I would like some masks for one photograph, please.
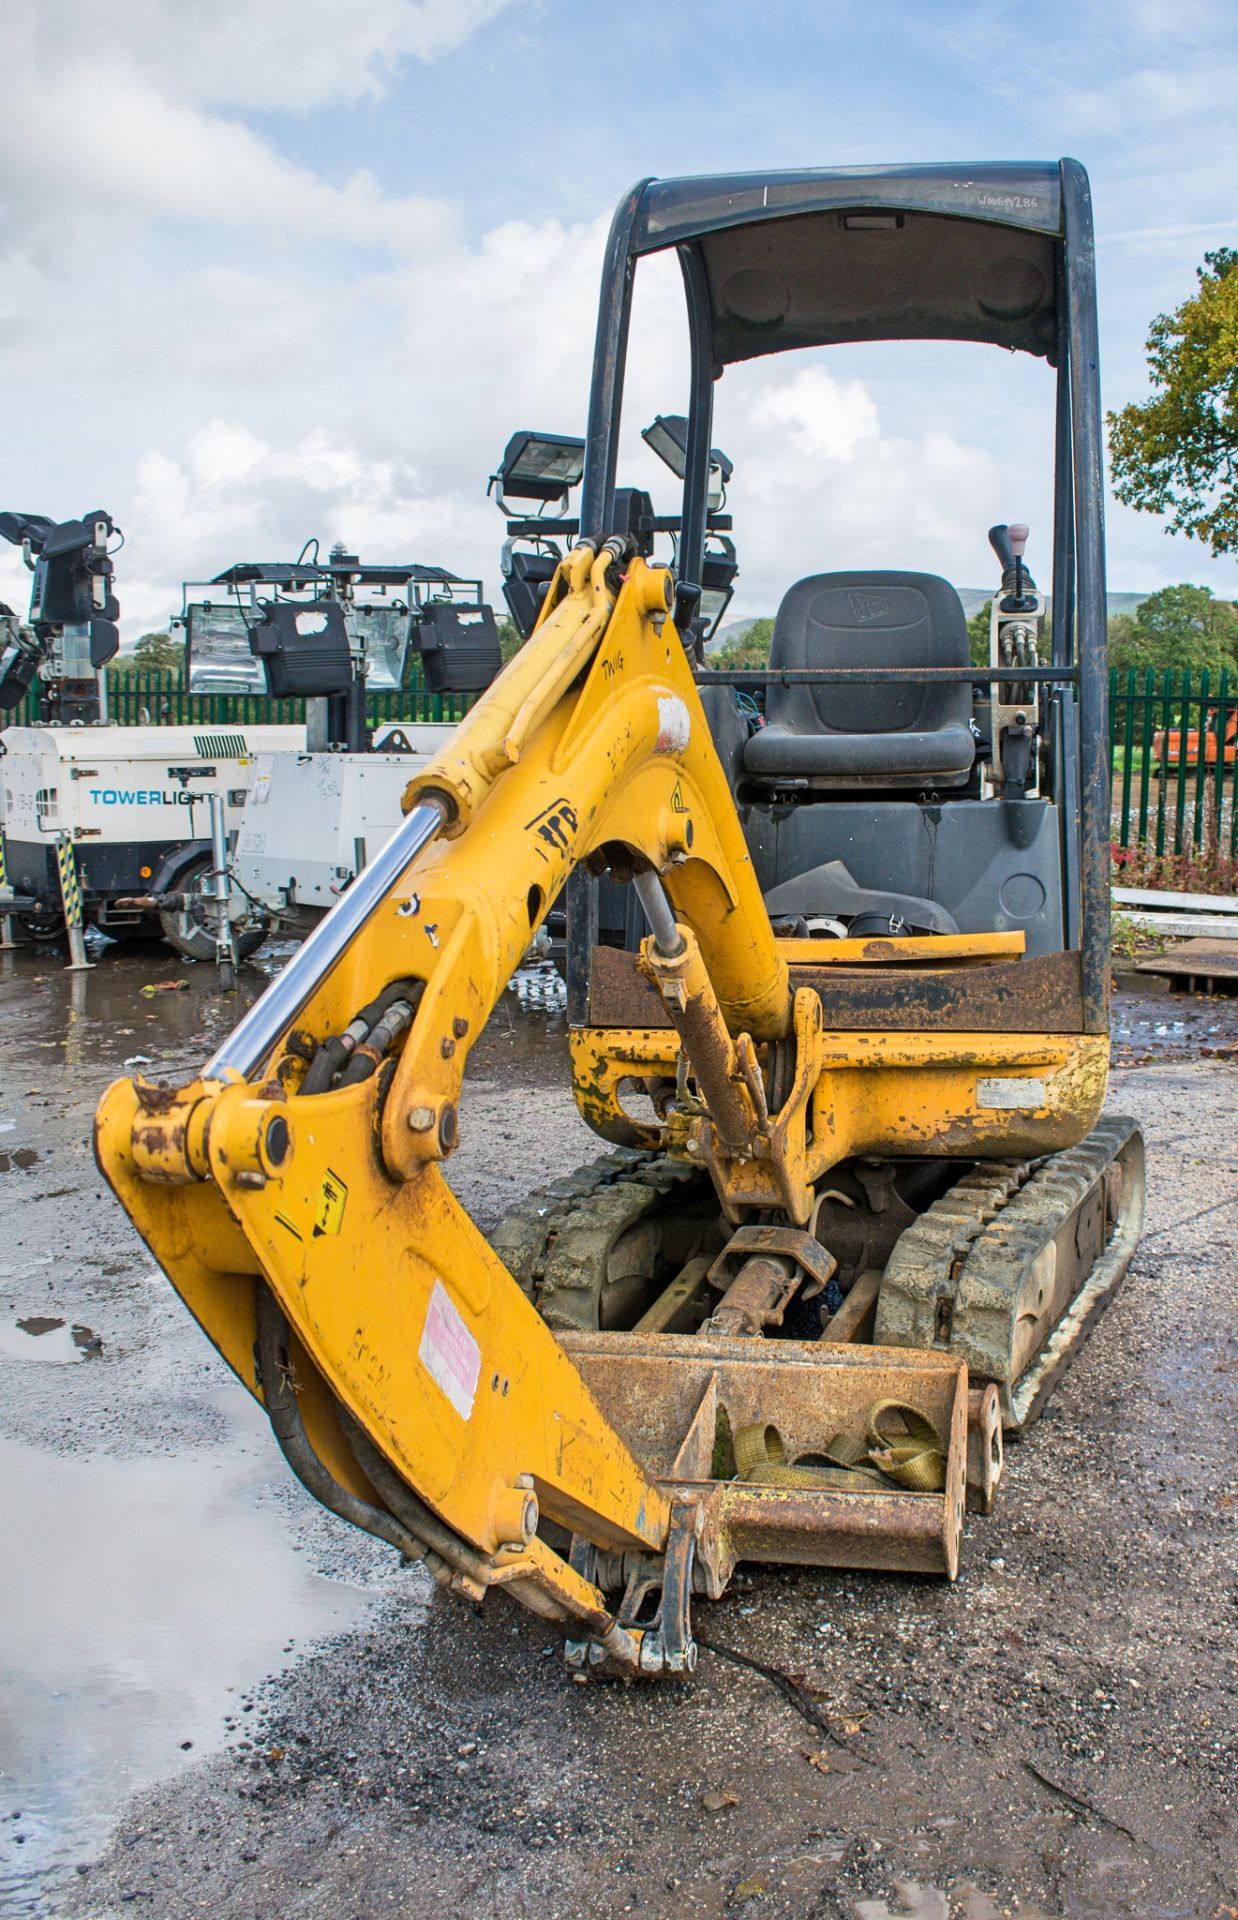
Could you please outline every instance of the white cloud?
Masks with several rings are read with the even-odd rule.
[[[107,8],[83,6],[79,0],[9,0],[0,73],[0,256],[22,245],[53,276],[85,246],[103,251],[98,225],[150,220],[230,227],[280,243],[295,235],[408,253],[440,244],[452,228],[455,211],[426,195],[389,196],[366,167],[335,183],[292,161],[235,115],[239,108],[303,114],[388,89],[409,60],[431,62],[457,49],[510,0],[352,0],[344,13],[333,0],[224,0],[213,6],[152,0],[115,0]]]
[[[893,567],[941,573],[963,587],[985,583],[985,530],[999,516],[1010,478],[993,454],[936,425],[911,433],[891,433],[867,384],[858,378],[836,379],[819,360],[788,372],[776,361],[749,376],[718,424],[719,439],[736,463],[729,503],[735,510],[741,571],[734,612],[771,613],[793,580],[816,571]]]
[[[5,543],[0,543],[0,601],[24,619],[29,605],[31,578],[21,559],[19,550]]]
[[[9,0],[0,77],[0,365],[7,430],[0,500],[66,516],[103,501],[127,531],[117,574],[128,640],[176,610],[182,578],[214,573],[240,557],[291,558],[307,537],[342,538],[372,559],[411,557],[483,574],[495,596],[501,525],[483,487],[510,431],[521,426],[583,431],[608,204],[628,172],[622,128],[637,82],[616,71],[609,129],[598,138],[589,98],[536,102],[547,164],[544,193],[505,192],[501,162],[511,130],[479,117],[452,133],[491,157],[488,231],[472,232],[463,208],[434,190],[421,63],[445,59],[472,37],[479,67],[492,56],[479,37],[504,0],[219,0],[115,0],[105,9],[70,0]],[[1047,397],[1004,355],[936,362],[864,349],[871,359],[798,357],[730,370],[718,389],[717,439],[737,461],[731,496],[742,571],[735,610],[770,611],[791,579],[824,566],[922,566],[974,587],[991,577],[984,531],[994,518],[1028,517],[1038,552],[1047,556]],[[1115,325],[1106,333],[1106,401],[1116,405],[1142,387],[1142,338],[1154,310],[1181,297],[1210,212],[1223,219],[1230,116],[1214,105],[1201,134],[1200,99],[1227,100],[1233,77],[1220,11],[1206,0],[1136,0],[1129,20],[1085,0],[1076,55],[1055,34],[1025,36],[1012,63],[993,65],[993,7],[957,7],[921,30],[990,110],[1010,73],[1000,137],[1014,150],[1071,148],[1083,127],[1125,146],[1098,185],[1101,248],[1129,233],[1140,241],[1114,248]],[[640,266],[620,474],[670,508],[674,485],[637,435],[655,411],[682,411],[688,382],[682,290],[671,257]],[[1141,586],[1192,575],[1228,586],[1231,572],[1188,543],[1164,541],[1157,521],[1117,511],[1110,517],[1114,585]],[[699,165],[692,126],[651,132],[653,164]],[[371,137],[374,103],[399,85],[404,138],[397,151]],[[560,57],[533,9],[550,97]],[[27,578],[0,548],[0,576],[26,604]],[[931,124],[926,108],[907,131],[914,152]],[[769,78],[753,68],[753,116]],[[909,29],[909,68],[926,57]]]
[[[270,143],[239,123],[159,92],[136,66],[116,57],[96,70],[72,61],[47,74],[7,51],[0,72],[0,167],[7,185],[2,233],[7,245],[22,244],[46,273],[62,273],[81,244],[99,248],[98,222],[175,221],[236,229],[256,238],[309,238],[405,252],[441,243],[455,223],[452,210],[424,197],[385,197],[370,172],[359,170],[337,187],[282,156]]]
[[[308,538],[318,538],[323,555],[337,538],[367,559],[448,561],[451,553],[493,546],[498,523],[476,489],[472,499],[428,486],[409,462],[373,457],[337,433],[315,428],[291,444],[272,446],[239,422],[216,419],[194,433],[176,454],[151,450],[140,460],[128,524],[121,589],[127,637],[165,622],[179,607],[181,579],[205,581],[237,560],[288,560],[296,557]],[[175,555],[177,573],[169,574],[168,555]]]
[[[823,366],[805,366],[792,377],[757,394],[748,409],[751,426],[784,431],[782,445],[809,458],[848,464],[879,436],[877,409],[871,396],[860,380],[837,381]]]
[[[511,0],[349,0],[345,10],[334,0],[172,0],[110,0],[106,7],[83,6],[80,0],[8,0],[5,31],[24,43],[45,73],[68,61],[86,71],[106,71],[120,52],[158,91],[201,103],[301,113],[338,101],[348,102],[389,91],[406,61],[432,62],[455,51],[498,14]]]

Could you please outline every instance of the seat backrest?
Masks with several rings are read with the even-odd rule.
[[[879,571],[825,573],[801,579],[786,594],[776,615],[769,668],[911,666],[961,667],[970,663],[964,608],[955,589],[944,578],[924,573]],[[970,724],[971,687],[965,682],[937,686],[869,683],[782,686],[771,680],[766,697],[766,719],[798,734],[932,732],[949,725]]]

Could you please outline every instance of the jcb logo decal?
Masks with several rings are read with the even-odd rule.
[[[578,815],[566,798],[560,797],[527,824],[527,829],[535,835],[535,849],[544,860],[550,858],[541,846],[537,845],[538,839],[555,852],[566,852],[570,845],[570,836],[576,833],[578,826]]]

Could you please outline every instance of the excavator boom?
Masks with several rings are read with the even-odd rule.
[[[99,1164],[149,1246],[221,1352],[252,1392],[304,1429],[289,1457],[316,1490],[395,1515],[415,1548],[467,1593],[496,1584],[603,1643],[615,1624],[600,1591],[537,1533],[543,1518],[611,1553],[665,1551],[674,1500],[631,1456],[552,1332],[451,1193],[440,1167],[459,1141],[461,1088],[470,1049],[573,865],[605,855],[611,867],[666,873],[671,897],[707,983],[715,1034],[781,1040],[795,1019],[785,962],[779,953],[670,608],[670,573],[623,554],[619,543],[569,554],[535,635],[408,791],[406,822],[189,1088],[173,1089],[122,1079],[102,1099],[95,1138]],[[320,1089],[326,1057],[351,1061],[340,1085]],[[373,1035],[384,1018],[390,1049],[376,1054]]]

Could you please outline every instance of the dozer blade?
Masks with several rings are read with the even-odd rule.
[[[880,1345],[946,1350],[965,1360],[973,1380],[996,1382],[1005,1430],[1018,1431],[1034,1419],[1127,1271],[1141,1233],[1145,1187],[1144,1142],[1135,1121],[1107,1115],[1080,1145],[1032,1163],[979,1165],[901,1234],[883,1274],[873,1336]]]

